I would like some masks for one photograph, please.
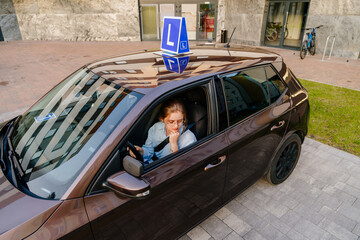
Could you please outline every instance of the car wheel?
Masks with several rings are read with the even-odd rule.
[[[266,39],[269,41],[275,41],[277,38],[277,34],[276,30],[271,28],[267,28],[266,33]]]
[[[294,169],[298,161],[300,155],[301,149],[301,140],[299,136],[294,134],[287,139],[283,143],[276,154],[272,162],[269,170],[266,177],[269,182],[273,184],[279,184],[286,180],[290,175]]]
[[[305,58],[307,51],[307,41],[305,40],[301,46],[300,53],[300,58],[303,59]]]
[[[310,46],[309,51],[311,55],[314,55],[316,51],[315,38],[314,38],[311,43]]]

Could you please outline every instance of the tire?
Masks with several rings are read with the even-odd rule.
[[[278,150],[272,162],[269,170],[266,176],[267,181],[272,184],[276,185],[281,183],[287,179],[290,175],[294,169],[298,161],[300,155],[301,149],[301,145],[302,143],[300,138],[297,134],[293,134],[287,139],[283,142],[281,146]]]
[[[315,38],[313,38],[312,42],[311,40],[309,51],[311,55],[314,55],[316,51],[316,49]]]
[[[266,31],[266,39],[269,41],[275,41],[277,38],[277,34],[276,30],[272,28],[268,28]]]
[[[306,40],[302,43],[300,51],[300,58],[303,59],[305,58],[307,51],[307,40]]]

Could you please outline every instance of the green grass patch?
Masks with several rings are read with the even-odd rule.
[[[304,87],[308,90],[310,103],[310,117],[308,137],[353,154],[360,156],[360,92],[353,90],[299,79]]]

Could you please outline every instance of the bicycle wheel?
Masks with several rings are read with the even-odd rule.
[[[311,55],[314,55],[316,51],[316,49],[315,38],[313,38],[312,42],[311,40],[309,51]]]
[[[277,38],[277,33],[275,29],[271,28],[267,28],[266,32],[266,36],[265,36],[268,41],[275,41]]]
[[[300,51],[300,58],[303,59],[305,58],[307,51],[307,40],[306,40],[302,43]]]

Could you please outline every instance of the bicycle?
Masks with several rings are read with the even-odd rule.
[[[269,22],[266,29],[265,36],[268,41],[274,41],[280,38],[281,36],[282,26],[280,22]],[[284,34],[284,39],[286,39],[288,35],[288,28],[286,27]]]
[[[307,53],[308,50],[312,56],[313,55],[314,55],[316,51],[316,29],[317,29],[324,26],[322,25],[320,25],[314,28],[305,28],[305,30],[311,30],[311,32],[307,32],[305,36],[301,45],[300,52],[300,58],[303,59],[304,59]]]

